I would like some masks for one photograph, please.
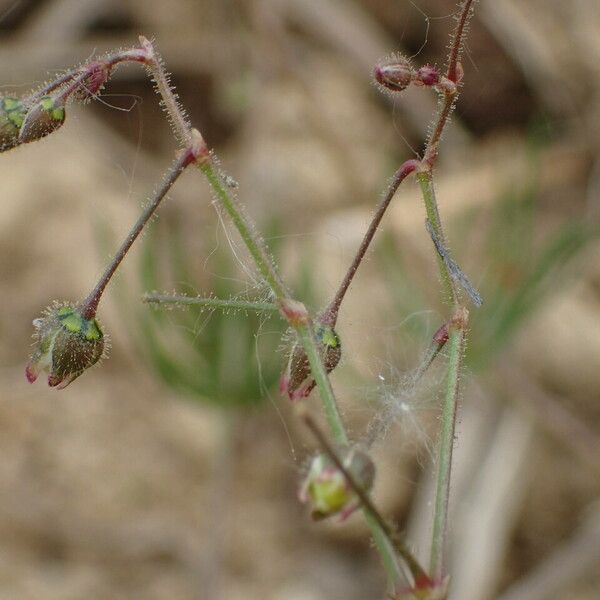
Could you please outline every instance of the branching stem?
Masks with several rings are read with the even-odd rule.
[[[438,456],[438,468],[433,520],[433,528],[430,564],[430,576],[439,582],[445,577],[444,554],[447,536],[451,469],[459,391],[460,372],[468,321],[468,312],[461,306],[458,287],[449,269],[440,252],[436,250],[436,257],[446,298],[451,302],[453,314],[449,327],[447,347],[449,356],[447,369]],[[459,59],[464,43],[466,26],[472,13],[473,0],[464,0],[461,6],[461,12],[455,29],[452,36],[446,76],[449,84],[440,89],[443,96],[442,104],[435,124],[426,146],[420,172],[417,176],[421,189],[430,228],[441,247],[446,248],[445,238],[435,194],[432,171],[438,156],[438,149],[442,134],[456,102],[461,78]]]
[[[267,253],[263,246],[255,235],[253,228],[220,176],[209,160],[199,165],[221,204],[229,215],[255,262],[259,271],[270,287],[276,299],[282,316],[295,331],[309,361],[312,376],[318,388],[321,401],[332,437],[336,444],[347,445],[349,440],[325,366],[322,359],[319,343],[316,338],[313,324],[304,305],[292,299]],[[393,544],[381,526],[371,514],[366,514],[365,518],[368,525],[392,586],[395,586],[402,575],[398,566]]]

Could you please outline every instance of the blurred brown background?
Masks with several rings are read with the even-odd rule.
[[[99,102],[70,108],[66,126],[44,141],[3,154],[0,161],[0,581],[0,599],[140,598],[305,600],[385,598],[383,573],[359,516],[344,524],[312,524],[296,498],[297,482],[313,443],[275,390],[284,355],[274,354],[282,328],[273,320],[246,321],[245,316],[151,311],[138,298],[147,289],[256,295],[248,261],[235,236],[218,222],[205,181],[192,172],[179,181],[153,230],[132,252],[103,302],[101,318],[114,343],[110,360],[60,393],[24,378],[33,320],[52,299],[82,299],[173,157],[175,144],[145,73],[134,65],[118,69]],[[600,244],[596,228],[600,212],[600,5],[593,0],[480,0],[464,56],[465,86],[442,148],[437,176],[439,204],[454,254],[484,296],[485,305],[473,318],[456,453],[450,557],[455,600],[588,600],[600,598]],[[4,95],[23,93],[70,66],[114,48],[135,45],[139,33],[155,39],[191,118],[239,184],[239,196],[263,230],[299,295],[317,309],[328,300],[357,246],[372,209],[394,168],[421,148],[436,100],[426,89],[414,90],[393,101],[370,85],[373,62],[395,50],[413,56],[415,63],[443,62],[455,2],[438,0],[14,0],[0,2],[0,79]],[[415,389],[409,379],[442,315],[435,266],[416,184],[409,182],[397,195],[367,262],[362,266],[339,318],[346,359],[332,378],[356,440],[375,430],[373,454],[379,469],[374,497],[384,513],[395,520],[422,557],[428,553],[431,485],[441,364]],[[231,260],[228,237],[239,258]]]

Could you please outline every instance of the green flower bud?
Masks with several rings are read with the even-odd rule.
[[[52,96],[45,96],[29,109],[21,126],[19,134],[19,143],[26,143],[38,140],[48,135],[61,127],[65,120],[65,105],[64,101]]]
[[[103,355],[106,347],[104,334],[95,318],[85,319],[77,308],[69,304],[56,303],[47,309],[42,317],[34,320],[34,350],[26,369],[26,376],[29,382],[33,383],[41,372],[48,372],[48,386],[63,389],[86,370],[98,362]]]
[[[18,98],[10,97],[0,97],[0,152],[11,149],[19,144],[19,134],[27,112],[22,103]]]
[[[302,502],[311,504],[311,517],[316,520],[339,514],[343,520],[359,507],[360,503],[359,499],[349,484],[345,476],[325,454],[318,454],[312,460],[308,472],[300,490],[299,497]],[[341,457],[342,463],[357,484],[366,492],[371,490],[375,474],[375,466],[367,453],[356,448],[345,449]]]
[[[300,344],[296,343],[291,353],[286,371],[280,381],[280,391],[283,395],[285,392],[292,401],[308,396],[315,386],[315,382],[311,375],[310,365],[304,349]],[[342,351],[340,338],[333,328],[318,322],[315,328],[315,335],[320,343],[323,362],[328,374],[336,367],[341,359]]]

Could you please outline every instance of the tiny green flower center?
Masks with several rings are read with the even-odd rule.
[[[88,341],[99,341],[102,337],[102,333],[95,319],[85,320],[81,314],[71,307],[66,306],[59,309],[57,313],[58,318],[65,330],[71,333],[79,334],[84,339]]]
[[[340,345],[340,341],[338,336],[332,328],[327,326],[319,325],[316,330],[317,337],[323,345],[332,348],[336,348]]]
[[[18,130],[23,124],[25,113],[22,102],[16,98],[6,97],[0,99],[0,126],[7,125],[9,124]]]
[[[65,111],[63,106],[56,106],[55,99],[49,96],[46,96],[40,100],[40,105],[50,116],[54,120],[62,122],[65,117]]]

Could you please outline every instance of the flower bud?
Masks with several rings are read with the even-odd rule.
[[[430,86],[434,86],[438,84],[440,80],[440,74],[438,70],[435,66],[429,65],[424,65],[417,70],[415,78],[415,84],[418,85]]]
[[[316,385],[312,376],[308,358],[301,344],[296,343],[292,350],[286,371],[280,381],[280,391],[283,395],[285,392],[292,401],[308,396]],[[327,372],[330,373],[340,361],[342,352],[340,338],[332,327],[322,324],[317,324],[315,331],[316,337],[321,346],[322,359]]]
[[[38,102],[29,108],[20,129],[19,136],[19,143],[26,143],[38,140],[48,135],[61,127],[65,120],[65,102],[53,96],[46,96],[41,98]]]
[[[319,520],[333,515],[340,514],[342,520],[346,518],[360,506],[360,500],[348,482],[345,476],[325,454],[318,454],[312,460],[307,474],[299,492],[299,497],[302,502],[310,504],[312,519]],[[341,461],[354,480],[365,492],[369,492],[374,484],[375,468],[370,456],[365,452],[356,448],[345,449],[341,456]]]
[[[62,390],[86,370],[98,362],[105,350],[105,338],[100,326],[95,318],[85,319],[77,308],[69,304],[55,304],[47,309],[42,317],[34,320],[34,350],[26,369],[26,376],[30,383],[34,382],[42,371],[48,373],[48,385]]]
[[[18,98],[10,97],[0,97],[0,152],[11,149],[19,144],[19,133],[26,115],[26,111],[22,103]]]
[[[102,62],[95,62],[87,65],[85,69],[85,77],[79,85],[74,94],[75,98],[82,101],[86,101],[95,97],[102,89],[108,80],[111,73],[111,67]]]
[[[400,55],[392,55],[391,57],[381,62],[374,67],[373,74],[376,81],[385,89],[395,92],[401,91],[407,88],[413,80],[415,74],[408,59]]]

